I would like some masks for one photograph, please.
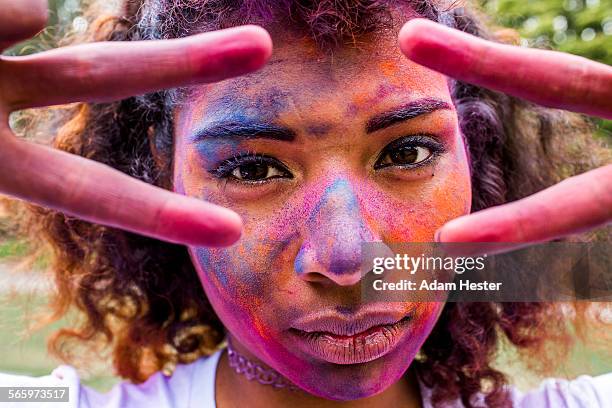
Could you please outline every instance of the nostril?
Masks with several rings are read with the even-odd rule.
[[[308,272],[304,274],[302,274],[302,278],[307,281],[313,283],[324,283],[330,280],[329,279],[329,278],[325,276],[326,275],[320,272]]]
[[[361,281],[361,275],[359,271],[355,271],[357,272],[351,273],[338,274],[327,272],[308,272],[300,275],[302,279],[308,282],[313,283],[327,285],[349,286],[353,286],[357,284]]]
[[[357,270],[351,273],[337,274],[330,274],[329,279],[333,280],[337,284],[341,286],[353,286],[357,284],[361,281],[361,274],[359,270]]]
[[[303,279],[310,282],[333,284],[343,286],[351,286],[357,284],[361,279],[362,256],[360,243],[345,241],[340,249],[337,244],[332,244],[328,246],[316,246],[306,243],[302,247],[298,253],[295,260],[294,265],[296,273]]]

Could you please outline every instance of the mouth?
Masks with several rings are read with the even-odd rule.
[[[304,352],[312,357],[331,363],[343,365],[365,363],[375,360],[391,352],[408,330],[409,323],[412,319],[412,313],[400,315],[384,312],[378,313],[373,312],[362,314],[352,319],[332,313],[316,315],[295,323],[289,331],[297,341],[296,345]]]

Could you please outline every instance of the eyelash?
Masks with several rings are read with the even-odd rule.
[[[269,156],[252,152],[245,152],[223,161],[210,171],[210,174],[217,178],[239,183],[252,184],[261,184],[280,177],[276,176],[262,180],[252,181],[245,181],[236,179],[232,174],[233,171],[242,166],[256,163],[261,164],[265,164],[277,168],[280,172],[285,173],[285,177],[292,178],[292,176],[287,168],[279,160]]]
[[[293,178],[287,167],[278,160],[270,156],[249,151],[225,160],[220,163],[213,169],[208,172],[215,177],[226,182],[232,182],[244,184],[262,184],[277,178]],[[417,135],[415,136],[406,136],[395,140],[385,147],[380,154],[374,166],[375,170],[391,167],[397,167],[407,169],[413,169],[429,165],[446,151],[444,145],[436,140],[433,136],[423,135]],[[391,164],[381,165],[377,164],[388,154],[395,149],[407,147],[426,147],[431,153],[429,157],[421,162],[413,165],[395,165]],[[279,172],[284,173],[283,176],[276,176],[260,180],[252,181],[247,181],[238,179],[231,174],[238,168],[253,163],[264,164],[276,168]]]
[[[391,167],[397,167],[407,169],[413,169],[429,165],[434,161],[442,154],[446,152],[446,148],[443,144],[436,140],[434,136],[424,135],[415,135],[411,136],[406,136],[395,140],[385,147],[380,154],[374,166],[375,170]],[[395,165],[393,164],[381,165],[377,164],[390,153],[401,148],[406,148],[408,147],[422,147],[427,148],[430,152],[430,156],[421,162],[411,165]]]

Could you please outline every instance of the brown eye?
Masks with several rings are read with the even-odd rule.
[[[387,167],[396,167],[408,169],[424,166],[432,162],[438,156],[446,151],[445,146],[437,140],[435,136],[421,135],[414,135],[399,138],[387,145],[382,151],[374,167],[376,169],[381,169]]]
[[[385,154],[379,164],[382,166],[394,165],[405,166],[415,165],[425,161],[431,157],[432,153],[428,148],[420,146],[403,146]]]
[[[282,172],[266,163],[255,162],[241,165],[237,167],[231,172],[231,176],[239,180],[244,181],[259,181],[271,178],[277,176],[281,176],[284,174]]]
[[[249,152],[249,153],[240,154],[229,159],[225,160],[209,171],[215,177],[221,179],[225,179],[237,182],[257,184],[273,179],[282,178],[293,178],[292,174],[284,164],[274,157]]]

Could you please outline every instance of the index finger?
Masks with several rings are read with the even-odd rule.
[[[240,238],[242,227],[241,218],[231,210],[191,197],[180,195],[142,182],[98,162],[40,145],[26,142],[13,136],[8,129],[0,127],[0,193],[5,194],[43,206],[51,208],[91,222],[122,229],[174,243],[201,246],[229,246]]]
[[[580,57],[560,52],[525,48],[491,42],[425,19],[414,19],[405,24],[399,35],[399,41],[402,52],[410,59],[417,63],[459,80],[499,91],[549,107],[564,109],[612,119],[612,67]]]
[[[464,246],[448,246],[451,252],[459,251],[466,255],[470,255],[480,251],[490,253],[504,252],[533,244],[583,232],[612,223],[612,187],[609,182],[612,178],[612,165],[608,165],[567,179],[555,185],[523,199],[495,207],[491,207],[450,221],[435,234],[438,242],[471,243]]]

